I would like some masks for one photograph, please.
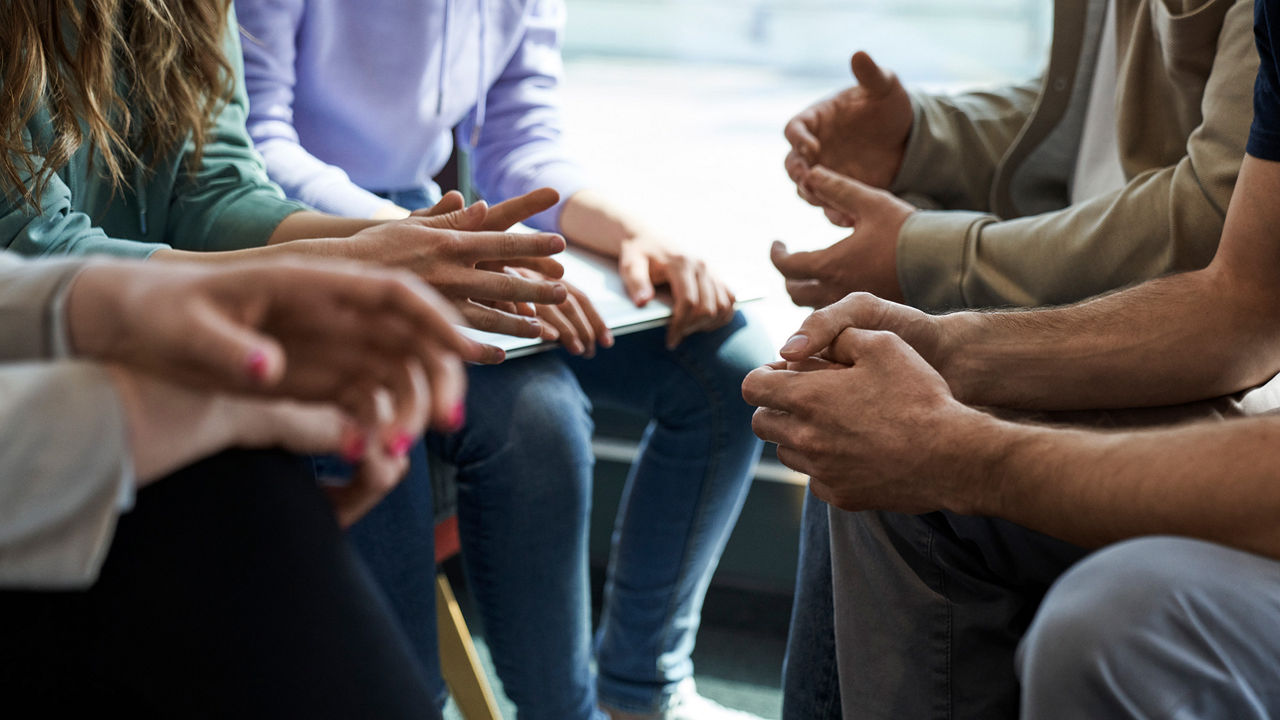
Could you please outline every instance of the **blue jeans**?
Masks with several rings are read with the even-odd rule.
[[[766,339],[738,313],[727,327],[689,337],[674,352],[664,349],[662,328],[619,337],[616,345],[587,361],[556,350],[494,366],[470,368],[466,427],[451,436],[429,435],[428,448],[459,468],[458,514],[464,566],[503,685],[524,719],[600,718],[596,703],[637,712],[654,711],[679,682],[693,673],[690,658],[706,587],[743,502],[760,445],[749,428],[752,409],[741,399],[740,384],[746,373],[770,357]],[[394,494],[353,529],[353,539],[387,594],[427,668],[428,678],[443,698],[436,653],[430,489],[421,449],[414,449],[411,472]],[[651,418],[626,483],[615,526],[601,624],[594,643],[599,679],[592,677],[587,566],[587,532],[593,464],[591,404],[636,410]]]

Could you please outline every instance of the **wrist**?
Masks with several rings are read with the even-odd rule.
[[[1028,432],[1032,428],[1001,420],[981,411],[966,407],[960,415],[935,435],[936,477],[950,483],[944,492],[943,507],[957,514],[992,517],[1002,517],[1011,492],[1010,483],[1019,480],[1010,469],[1031,439]]]
[[[970,312],[958,312],[935,317],[938,328],[938,344],[930,362],[947,383],[954,397],[966,405],[980,404],[977,399],[980,392],[977,385],[990,374],[974,366],[967,350],[975,345],[981,318],[980,313]]]
[[[67,290],[64,322],[69,348],[73,356],[100,359],[110,358],[113,341],[118,341],[126,332],[120,321],[126,318],[124,296],[129,290],[128,276],[120,277],[122,270],[120,262],[104,261],[85,268],[73,278]]]

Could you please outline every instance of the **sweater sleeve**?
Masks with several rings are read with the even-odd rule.
[[[182,168],[178,171],[166,223],[165,237],[174,248],[198,251],[237,250],[265,245],[273,231],[287,215],[306,208],[302,204],[286,200],[280,189],[269,180],[261,157],[254,149],[246,129],[248,110],[237,21],[233,10],[224,49],[234,71],[234,87],[232,95],[220,110],[208,135],[199,166],[191,173]]]
[[[9,253],[0,253],[0,337],[4,338],[0,346],[0,362],[18,360],[54,357],[59,347],[65,347],[67,343],[59,334],[65,332],[64,322],[53,314],[62,309],[59,299],[85,264],[84,260],[59,260],[34,263],[21,262]]]
[[[558,205],[529,219],[528,224],[542,230],[559,231],[559,218],[564,202],[587,183],[578,165],[567,158],[562,142],[561,101],[560,94],[563,71],[561,54],[565,9],[562,0],[536,0],[526,14],[524,34],[514,55],[487,94],[484,123],[473,153],[473,180],[483,196],[497,202],[546,186],[556,189],[562,197]],[[474,113],[459,128],[459,144],[469,145],[469,136],[475,120]]]
[[[108,550],[123,497],[128,499],[134,480],[129,459],[127,431],[123,409],[105,371],[99,366],[76,362],[0,366],[0,435],[6,439],[0,449],[0,588],[53,589],[86,587],[94,581]]]
[[[245,35],[242,41],[246,92],[248,97],[248,133],[264,159],[269,177],[281,186],[286,194],[322,211],[349,217],[370,217],[388,201],[354,184],[341,168],[318,159],[302,145],[294,123],[294,90],[297,79],[297,35],[304,11],[305,0],[237,0],[236,6]]]
[[[55,173],[50,177],[36,207],[22,199],[14,189],[6,188],[0,194],[0,250],[7,250],[22,256],[32,257],[66,255],[106,254],[124,257],[145,258],[165,245],[110,237],[84,212],[74,209],[70,187]],[[23,129],[23,140],[26,147],[33,147],[30,129]],[[23,172],[23,181],[30,188],[34,180],[29,173]],[[36,168],[43,166],[43,157],[32,157]]]
[[[1175,164],[1138,173],[1121,189],[1060,210],[1005,221],[986,213],[917,211],[898,234],[898,277],[909,304],[936,311],[965,307],[1038,306],[1071,302],[1160,275],[1205,266],[1214,255],[1245,147],[1251,116],[1252,82],[1258,67],[1248,3],[1239,3],[1230,10],[1223,24],[1200,105],[1202,122],[1189,135],[1184,156]]]

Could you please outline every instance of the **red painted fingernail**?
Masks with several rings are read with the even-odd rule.
[[[466,416],[466,412],[464,403],[460,402],[455,404],[450,414],[449,421],[449,427],[451,431],[456,431],[462,428],[465,423]]]
[[[366,437],[361,433],[355,433],[347,441],[342,451],[342,456],[345,461],[353,464],[359,462],[364,458],[366,446]]]
[[[413,444],[413,437],[404,431],[400,431],[388,445],[387,448],[388,453],[394,457],[399,458],[405,457]]]
[[[269,361],[266,352],[259,348],[252,351],[249,355],[246,361],[246,369],[251,378],[260,382],[265,380],[267,375]]]

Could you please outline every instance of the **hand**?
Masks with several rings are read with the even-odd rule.
[[[466,379],[458,358],[476,355],[479,345],[462,337],[453,326],[461,318],[437,293],[407,273],[347,264],[273,261],[251,265],[203,265],[108,262],[92,265],[77,275],[68,295],[67,318],[71,343],[76,354],[130,368],[191,387],[338,403],[354,414],[363,408],[357,388],[402,382],[405,362],[414,362],[424,370],[430,393],[430,415],[433,426],[451,429],[460,414]]]
[[[845,510],[880,509],[913,514],[943,508],[962,512],[972,506],[974,488],[953,481],[955,474],[947,472],[947,465],[955,460],[963,434],[982,422],[982,415],[953,400],[943,379],[898,336],[884,331],[846,330],[844,335],[852,366],[810,359],[799,363],[777,362],[751,372],[742,384],[745,401],[759,407],[753,418],[753,431],[764,440],[777,443],[780,462],[811,477],[811,488],[820,499]]]
[[[904,299],[897,273],[896,252],[898,237],[907,218],[916,208],[886,191],[874,189],[856,180],[840,176],[822,167],[816,167],[807,175],[806,185],[814,195],[846,215],[855,230],[851,235],[829,247],[818,251],[789,253],[782,242],[774,242],[771,251],[771,261],[786,279],[787,291],[797,305],[823,307],[854,291],[866,291],[899,303]]]
[[[672,350],[686,337],[696,332],[715,329],[726,325],[733,318],[735,298],[728,286],[712,274],[703,261],[680,253],[654,235],[644,234],[623,241],[619,252],[619,272],[629,296],[637,306],[643,306],[653,299],[656,285],[668,284],[674,300],[672,316],[667,328],[666,346]]]
[[[587,295],[571,283],[563,282],[569,293],[565,301],[557,305],[516,306],[510,309],[518,314],[535,314],[543,321],[544,329],[543,339],[559,342],[569,353],[589,358],[594,357],[596,345],[606,348],[613,347],[614,339],[607,325]],[[510,269],[509,271],[528,277],[537,277],[535,272],[525,269]]]
[[[812,313],[782,347],[780,353],[785,360],[800,361],[813,356],[844,365],[854,365],[853,339],[855,331],[875,330],[892,332],[904,340],[934,368],[942,370],[947,356],[943,318],[931,315],[911,307],[887,301],[867,293],[854,293],[835,303]]]
[[[125,411],[137,484],[140,488],[198,459],[230,447],[278,447],[297,453],[340,453],[358,467],[351,484],[340,488],[327,488],[341,524],[348,527],[392,489],[407,469],[406,453],[425,421],[428,396],[421,370],[406,366],[406,383],[394,391],[381,389],[367,400],[379,409],[361,423],[332,403],[309,403],[225,395],[178,386],[117,366],[108,369]]]
[[[888,188],[899,171],[913,122],[913,112],[909,97],[895,74],[880,69],[864,51],[852,55],[851,67],[858,84],[811,106],[794,117],[785,127],[785,134],[792,148],[784,161],[788,174],[797,185],[798,194],[810,203],[824,208],[832,222],[842,226],[851,225],[838,208],[831,208],[807,190],[805,182],[812,166],[822,165],[877,188]]]
[[[538,337],[542,328],[536,319],[515,316],[485,304],[503,302],[560,303],[567,293],[562,286],[549,280],[533,281],[503,273],[503,266],[525,266],[553,279],[563,274],[563,268],[549,257],[565,248],[562,237],[545,233],[506,233],[485,229],[492,227],[505,227],[554,205],[558,197],[554,190],[542,189],[489,208],[483,201],[462,209],[459,195],[453,192],[434,207],[403,220],[375,225],[344,239],[326,238],[297,240],[272,247],[276,252],[340,257],[374,262],[412,270],[455,303],[467,323],[478,329],[524,337]],[[484,361],[501,361],[501,350],[487,346]]]

